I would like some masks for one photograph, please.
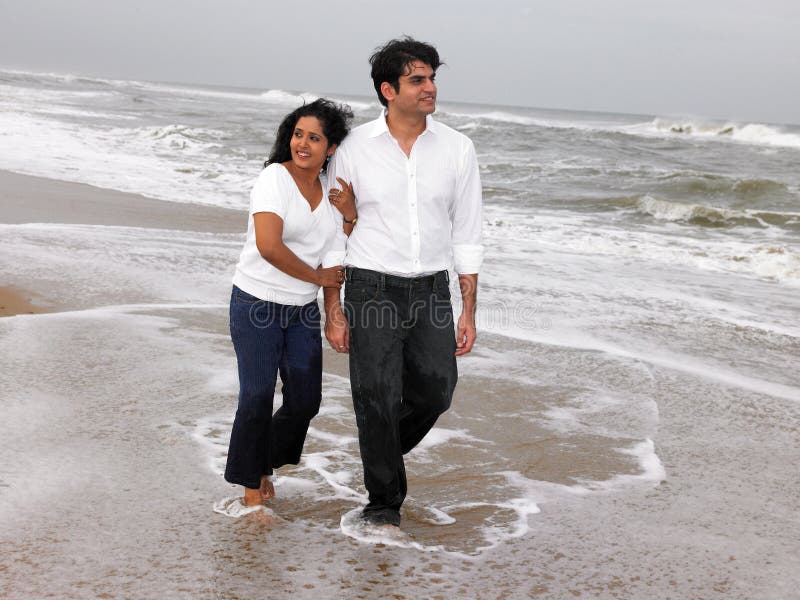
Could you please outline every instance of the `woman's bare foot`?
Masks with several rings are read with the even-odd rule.
[[[269,478],[269,477],[265,475],[261,479],[260,492],[264,501],[265,500],[275,497],[275,493],[273,484]]]
[[[246,506],[254,506],[263,505],[264,499],[261,488],[255,489],[244,487],[244,493],[243,504]],[[263,481],[262,484],[263,487]]]

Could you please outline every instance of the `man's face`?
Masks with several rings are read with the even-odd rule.
[[[435,83],[435,73],[431,66],[421,61],[414,61],[408,65],[406,71],[398,80],[399,90],[395,90],[389,86],[394,95],[393,99],[386,97],[398,112],[409,115],[425,115],[432,114],[436,108],[436,99],[437,89]]]

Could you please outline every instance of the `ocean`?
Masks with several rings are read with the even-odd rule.
[[[353,540],[349,518],[365,501],[345,368],[326,353],[323,408],[313,423],[302,464],[279,474],[274,510],[284,523],[267,531],[259,523],[215,514],[211,507],[238,492],[221,479],[237,388],[235,362],[227,333],[226,298],[247,223],[240,234],[56,223],[0,224],[0,281],[69,300],[78,310],[0,320],[2,440],[6,465],[0,468],[0,548],[15,559],[0,570],[0,583],[12,596],[45,590],[35,567],[57,570],[53,591],[59,595],[183,593],[206,597],[243,595],[270,586],[305,597],[620,597],[790,598],[800,581],[792,564],[800,549],[796,501],[800,488],[800,375],[800,126],[682,116],[609,114],[448,102],[442,88],[436,118],[471,137],[476,145],[484,190],[485,263],[480,275],[478,342],[472,354],[459,360],[460,381],[453,407],[408,460],[410,494],[403,517],[409,540]],[[243,209],[283,116],[304,101],[323,95],[352,106],[356,124],[375,118],[381,108],[375,97],[113,80],[58,74],[0,71],[0,170],[112,189],[186,205]],[[29,498],[79,483],[95,492],[66,508],[69,524],[54,526],[52,507],[44,524]],[[166,500],[180,499],[187,473],[191,474],[192,519],[177,516]],[[102,503],[128,482],[134,520]],[[49,473],[55,460],[54,490],[33,474]],[[196,546],[181,538],[191,530]]]

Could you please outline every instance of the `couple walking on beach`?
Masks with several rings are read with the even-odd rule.
[[[299,462],[310,420],[317,414],[321,401],[322,354],[317,291],[323,287],[326,313],[325,336],[335,351],[349,354],[351,386],[368,502],[361,516],[370,525],[397,527],[407,487],[403,456],[416,446],[450,405],[457,378],[456,357],[470,352],[476,339],[475,316],[478,271],[482,261],[481,226],[481,188],[475,149],[468,137],[432,119],[436,106],[435,73],[442,63],[435,47],[408,37],[389,41],[370,57],[371,77],[383,110],[379,117],[348,132],[350,109],[321,98],[295,110],[281,122],[271,154],[251,191],[247,239],[235,271],[230,307],[230,328],[238,363],[240,389],[224,479],[244,487],[244,504],[258,505],[275,495],[270,479],[275,468]],[[458,275],[463,308],[454,331],[448,272],[452,265]],[[283,387],[283,405],[273,414],[273,399],[278,371]],[[340,300],[340,286],[345,285],[343,306]]]

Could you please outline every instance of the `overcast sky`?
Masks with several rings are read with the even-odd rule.
[[[235,85],[269,89],[373,95],[366,59],[374,47],[386,39],[407,33],[435,44],[448,65],[438,72],[440,100],[651,114],[704,116],[759,121],[800,123],[800,0],[662,0],[656,3],[639,0],[412,0],[388,2],[361,0],[309,0],[304,2],[257,0],[136,0],[0,0],[0,66],[30,70],[67,72],[116,78]]]

